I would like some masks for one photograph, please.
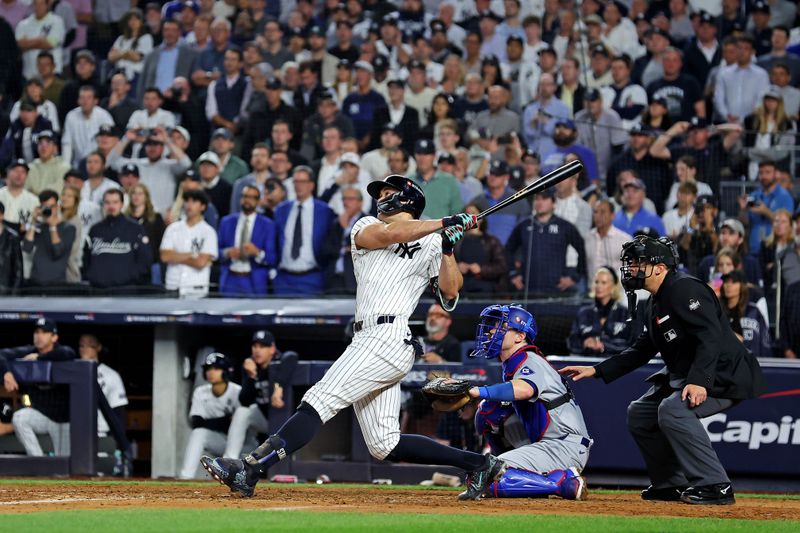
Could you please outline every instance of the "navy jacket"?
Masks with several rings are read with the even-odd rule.
[[[597,304],[591,304],[580,308],[571,329],[570,335],[567,342],[570,353],[585,355],[595,355],[604,354],[611,355],[621,352],[631,344],[632,323],[627,321],[627,310],[618,302],[614,302],[605,323],[601,327],[599,310]],[[603,352],[596,352],[586,349],[583,344],[585,339],[595,337],[599,338],[605,348]]]
[[[19,118],[12,122],[4,140],[0,146],[0,168],[5,169],[12,160],[23,157],[23,135],[25,128]],[[45,130],[52,130],[52,125],[49,120],[41,116],[38,116],[32,128],[30,139],[31,146],[29,147],[34,158],[38,158],[38,153],[34,138],[35,134]]]
[[[314,223],[312,237],[312,243],[314,255],[318,265],[324,268],[325,260],[324,248],[326,237],[330,230],[330,226],[335,220],[336,216],[332,209],[325,203],[314,198]],[[276,225],[278,240],[278,253],[279,257],[283,252],[285,240],[285,232],[291,210],[294,205],[295,201],[285,201],[276,207],[274,218]]]
[[[142,284],[146,283],[149,278],[153,255],[149,240],[142,226],[128,217],[120,215],[116,217],[107,217],[93,226],[89,233],[90,246],[85,254],[86,276],[91,285],[97,287],[113,287]]]
[[[274,222],[262,215],[256,215],[251,237],[251,243],[263,252],[259,257],[250,257],[250,277],[253,281],[257,294],[267,294],[269,268],[276,265],[278,256]],[[231,260],[224,253],[225,249],[235,246],[236,238],[236,230],[239,214],[231,214],[226,216],[221,220],[218,232],[219,255],[221,267],[220,280],[220,289],[223,294],[231,275],[230,268]]]
[[[276,383],[285,389],[291,386],[291,382],[299,357],[297,353],[293,351],[282,352],[276,352],[274,359],[266,368],[258,368],[256,378],[251,378],[246,372],[242,372],[241,388],[239,399],[241,405],[246,407],[256,403],[264,416],[268,420],[271,403],[271,397]]]
[[[729,315],[731,326],[734,332],[742,336],[744,345],[751,353],[757,357],[773,357],[769,327],[766,322],[762,313],[755,304],[748,302],[743,315],[737,319]]]

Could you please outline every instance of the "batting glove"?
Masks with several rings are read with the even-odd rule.
[[[467,231],[478,226],[478,220],[477,215],[472,215],[464,213],[442,218],[442,226],[445,228],[456,226],[462,227],[463,231]]]
[[[464,229],[458,225],[446,228],[442,234],[442,250],[443,254],[452,255],[455,244],[464,236]]]

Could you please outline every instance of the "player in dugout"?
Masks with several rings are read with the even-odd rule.
[[[727,505],[736,503],[731,483],[700,420],[729,408],[743,400],[757,397],[764,390],[764,381],[758,361],[735,336],[713,290],[699,279],[677,271],[679,261],[677,248],[670,239],[638,236],[622,246],[622,282],[628,294],[631,316],[635,314],[636,300],[635,291],[642,288],[650,293],[644,313],[646,328],[630,348],[594,366],[566,366],[560,372],[576,380],[595,376],[608,383],[644,365],[659,352],[666,366],[648,379],[653,385],[647,393],[629,405],[627,415],[628,426],[644,458],[651,484],[642,494],[643,500],[682,501],[686,503]]]

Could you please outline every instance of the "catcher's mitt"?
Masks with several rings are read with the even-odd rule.
[[[455,411],[461,408],[468,403],[471,399],[468,393],[469,389],[473,386],[471,382],[466,380],[455,380],[447,378],[439,377],[427,383],[422,389],[423,394],[431,401],[432,407],[436,410],[446,412]]]

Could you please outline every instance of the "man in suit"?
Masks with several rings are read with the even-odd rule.
[[[336,215],[327,204],[314,198],[314,183],[312,171],[309,167],[301,165],[295,168],[292,179],[296,199],[279,205],[275,212],[275,221],[277,225],[278,244],[281,255],[278,272],[273,284],[274,294],[318,294],[324,291],[323,269],[325,265],[323,245]]]
[[[219,255],[221,259],[220,292],[226,295],[265,295],[267,291],[269,268],[277,263],[277,254],[274,223],[266,217],[255,213],[262,193],[255,185],[245,185],[242,191],[240,202],[240,212],[228,215],[221,220],[218,232]]]
[[[176,77],[191,78],[191,70],[196,54],[193,50],[179,42],[181,32],[179,24],[173,20],[164,21],[162,28],[163,42],[149,54],[145,60],[142,73],[139,78],[139,84],[138,95],[143,96],[145,88],[155,86],[163,93],[172,87],[173,82]]]
[[[343,206],[343,211],[331,225],[330,232],[325,242],[327,249],[325,255],[330,258],[326,274],[328,289],[351,294],[356,294],[356,282],[354,273],[350,239],[352,229],[356,222],[366,215],[363,211],[363,194],[360,189],[354,186],[348,186],[342,190],[341,195]]]
[[[405,104],[405,83],[401,80],[395,79],[388,82],[389,106],[377,109],[373,118],[373,133],[371,137],[373,149],[380,148],[381,135],[387,124],[391,124],[397,129],[403,140],[402,147],[408,152],[413,152],[414,144],[419,135],[420,125],[419,114],[416,109]]]
[[[643,289],[650,293],[644,314],[647,328],[629,349],[594,366],[567,366],[560,371],[576,380],[596,376],[608,383],[645,364],[660,351],[666,367],[647,379],[654,384],[646,394],[629,405],[627,417],[629,429],[643,455],[652,485],[641,493],[644,500],[682,501],[691,504],[733,504],[735,500],[730,481],[700,420],[762,393],[765,385],[758,361],[736,337],[713,289],[698,279],[677,271],[679,260],[677,249],[670,239],[639,236],[622,246],[622,283],[629,295],[634,295],[636,290]]]

